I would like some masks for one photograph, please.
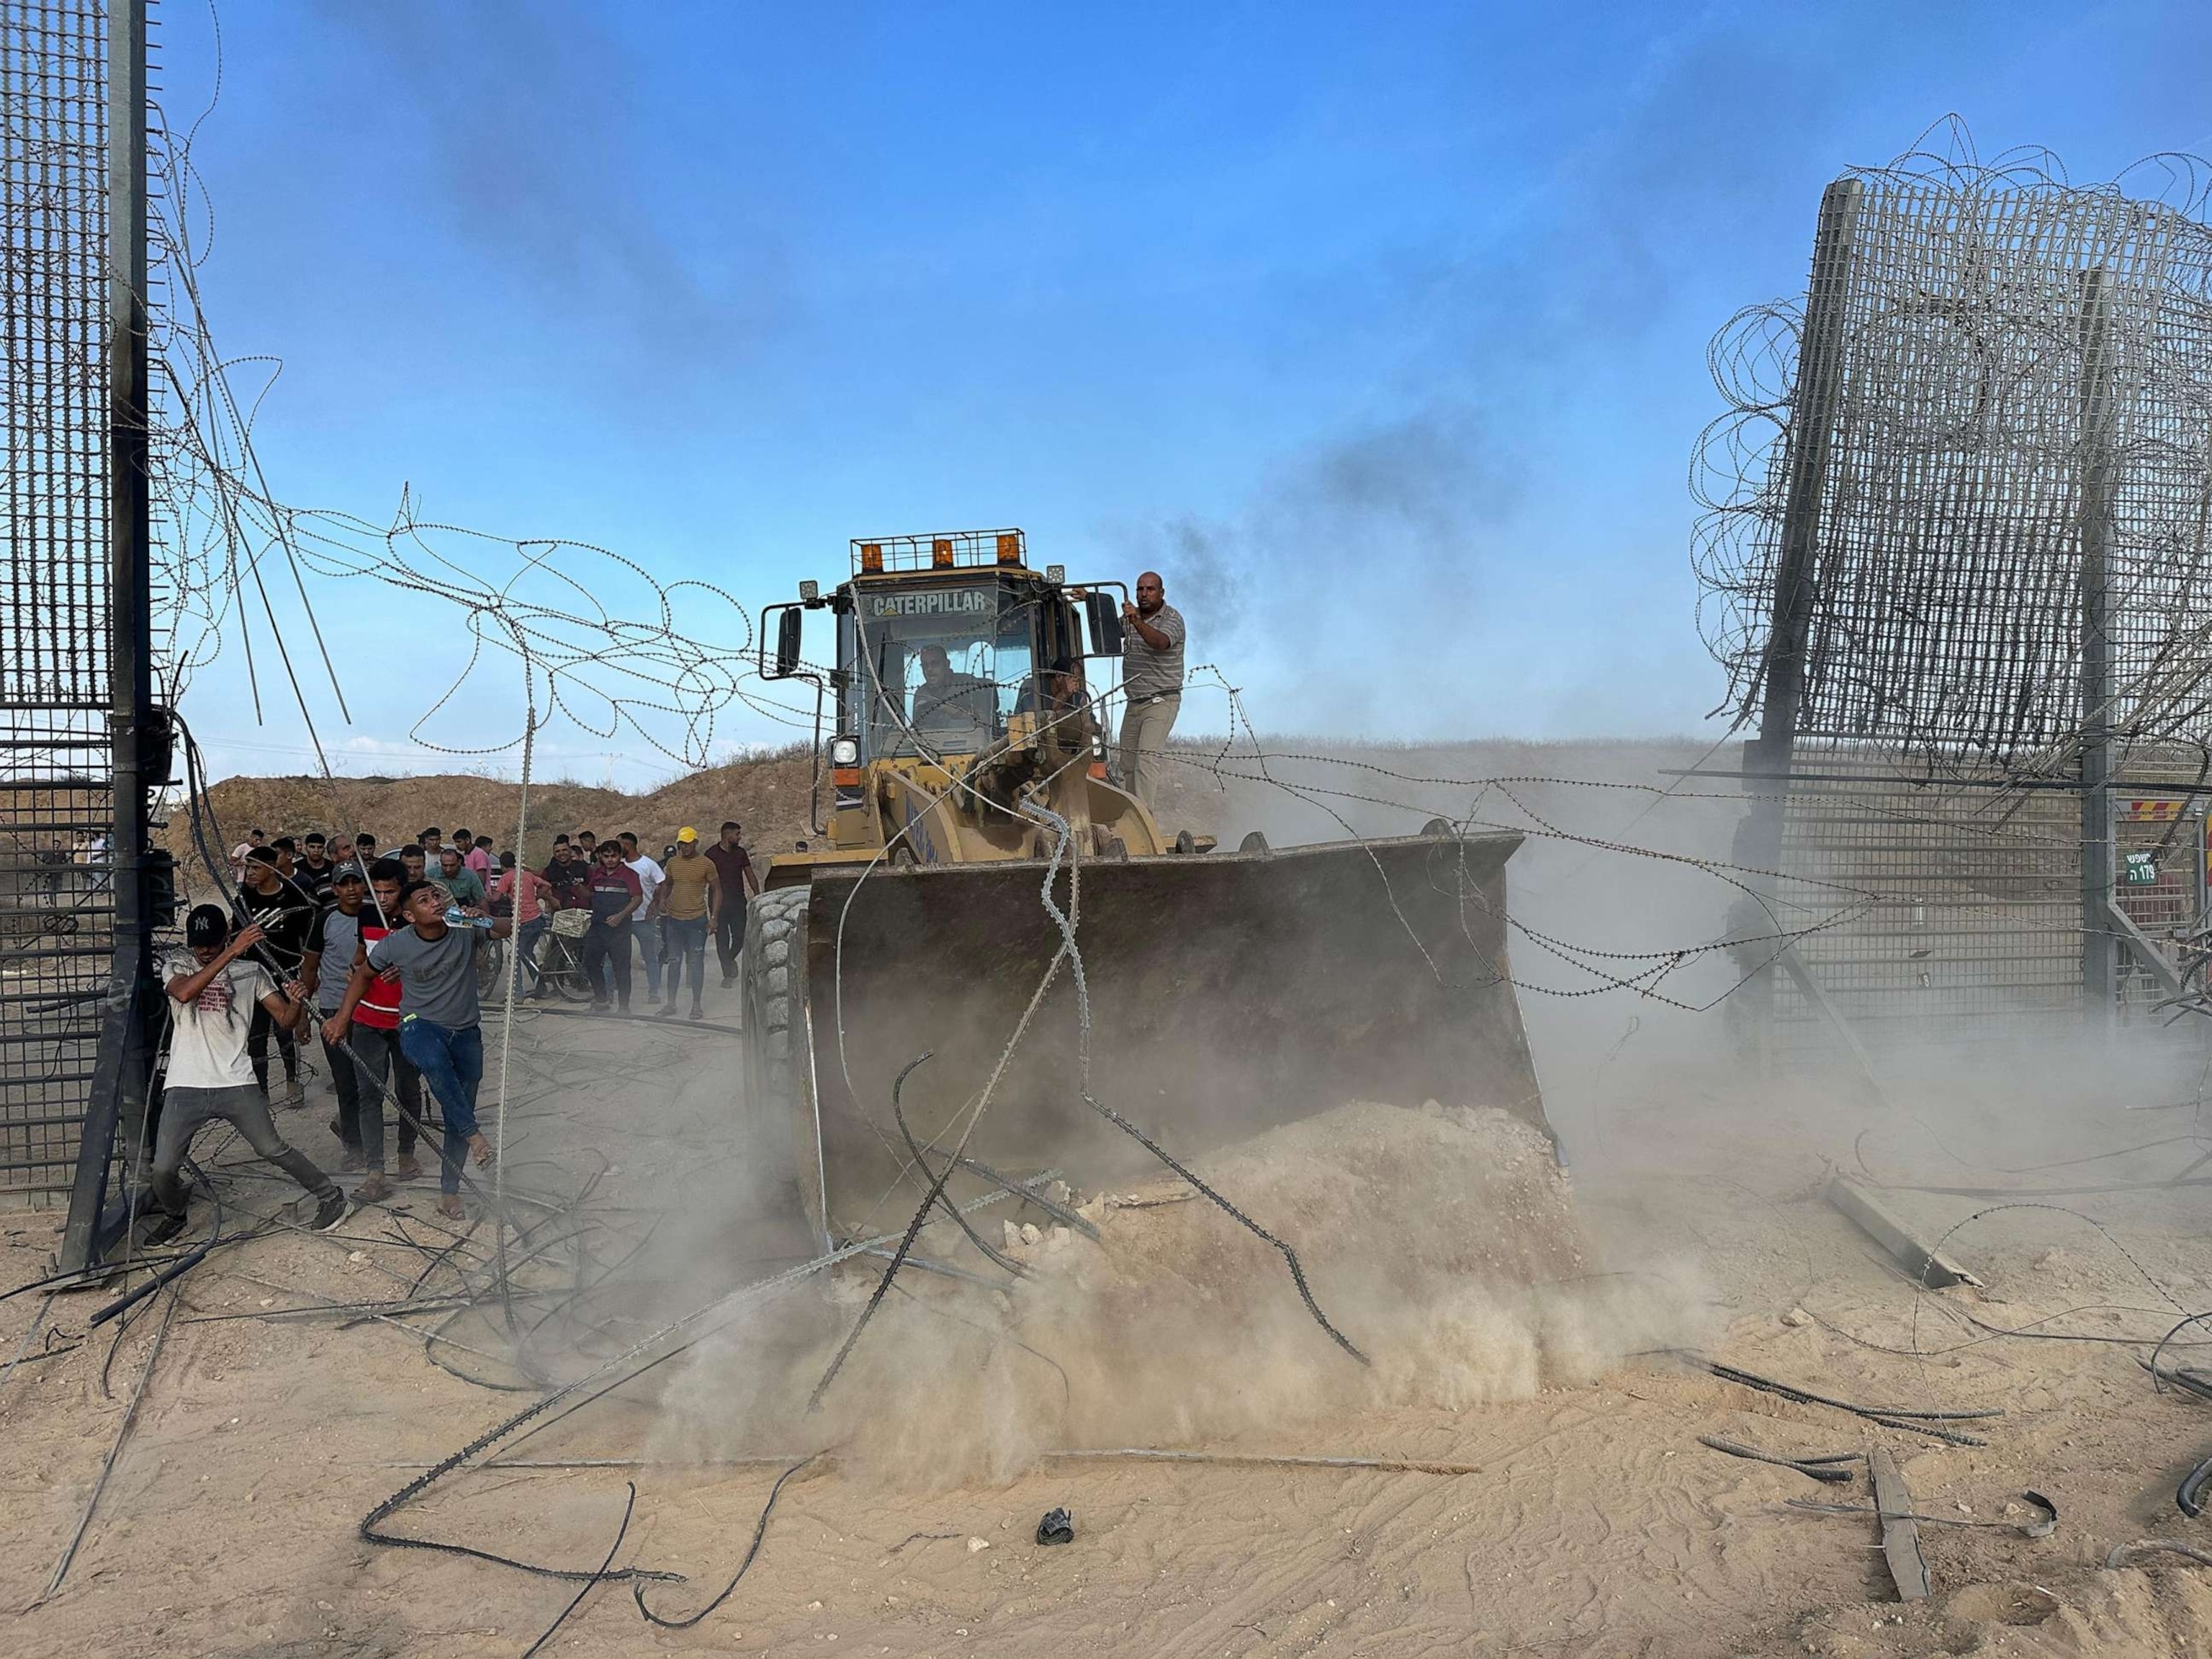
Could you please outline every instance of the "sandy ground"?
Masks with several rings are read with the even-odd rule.
[[[950,1654],[2156,1655],[2212,1652],[2212,1571],[2175,1556],[2107,1571],[2112,1545],[2151,1535],[2212,1543],[2172,1502],[2175,1482],[2212,1444],[2212,1405],[2153,1390],[2137,1361],[2147,1344],[1995,1337],[1970,1321],[2074,1337],[2153,1339],[2212,1298],[2202,1188],[2063,1196],[1974,1220],[1954,1241],[1988,1288],[1919,1292],[1818,1197],[1830,1165],[2015,1188],[2156,1180],[2197,1155],[2190,1143],[2039,1173],[2031,1166],[2196,1133],[2198,1113],[2097,1094],[2027,1133],[1999,1083],[1914,1092],[1899,1116],[1833,1091],[1716,1092],[1698,1065],[1630,1052],[1549,1078],[1595,1272],[1656,1275],[1684,1300],[1665,1316],[1728,1363],[1862,1403],[2003,1412],[1963,1448],[1720,1382],[1661,1352],[1617,1357],[1586,1378],[1534,1377],[1514,1398],[1253,1410],[1236,1432],[1155,1441],[1222,1452],[1362,1456],[1473,1466],[1462,1474],[1245,1464],[1043,1462],[1006,1479],[891,1480],[857,1460],[817,1462],[786,1485],[756,1565],[726,1603],[686,1631],[647,1626],[626,1583],[596,1587],[546,1651]],[[97,1293],[0,1302],[0,1433],[6,1447],[0,1580],[9,1654],[514,1655],[527,1650],[577,1588],[480,1560],[364,1543],[356,1528],[370,1506],[532,1398],[496,1311],[464,1311],[427,1352],[440,1313],[379,1321],[288,1310],[398,1299],[453,1240],[422,1184],[327,1237],[283,1231],[227,1249],[128,1323],[84,1334]],[[535,1231],[514,1273],[526,1364],[574,1376],[677,1312],[810,1254],[742,1142],[732,1036],[708,1030],[544,1017],[522,1029],[506,1177]],[[477,1469],[441,1483],[391,1528],[586,1571],[608,1558],[633,1480],[636,1507],[615,1562],[688,1575],[643,1590],[664,1617],[699,1609],[737,1571],[778,1468],[677,1461],[722,1400],[744,1414],[726,1344],[718,1369],[671,1367],[505,1449],[513,1459],[648,1459],[635,1468]],[[1701,1432],[1805,1455],[1893,1447],[1923,1514],[1985,1522],[2025,1520],[2024,1488],[2054,1499],[2061,1525],[2041,1540],[2004,1528],[1923,1528],[1936,1597],[1900,1607],[1869,1517],[1793,1510],[1789,1498],[1868,1503],[1864,1475],[1840,1488],[1701,1448]],[[983,1376],[944,1366],[867,1370],[866,1398],[887,1411],[983,1392]],[[204,1139],[235,1224],[289,1197],[230,1146]],[[55,1243],[52,1216],[6,1214],[3,1283],[37,1278]],[[143,1376],[137,1417],[60,1592],[40,1601]],[[1895,1201],[1947,1228],[1991,1201],[1921,1194]],[[286,1129],[316,1156],[331,1152],[321,1091]],[[1038,1547],[1037,1517],[1062,1504],[1075,1516],[1072,1546]],[[849,1291],[813,1297],[811,1318],[833,1331],[851,1316]],[[1329,1239],[1292,1240],[1328,1280]],[[1334,1310],[1356,1333],[1372,1312],[1356,1298]],[[1342,1358],[1313,1332],[1315,1365]],[[939,1297],[993,1294],[944,1279]]]

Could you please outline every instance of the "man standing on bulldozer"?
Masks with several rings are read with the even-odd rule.
[[[1185,669],[1185,624],[1180,612],[1165,604],[1162,578],[1150,570],[1137,579],[1134,604],[1123,604],[1123,690],[1126,696],[1119,750],[1121,784],[1150,808],[1155,808],[1164,751],[1178,712]]]

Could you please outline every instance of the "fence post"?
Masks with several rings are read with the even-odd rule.
[[[2081,663],[2081,898],[2084,1015],[2093,1025],[2110,1022],[2117,1008],[2118,941],[2111,921],[2116,878],[2111,752],[2113,688],[2108,557],[2111,526],[2113,407],[2110,342],[2110,272],[2100,267],[2084,273],[2081,284],[2081,416],[2080,543]]]
[[[63,1271],[80,1271],[97,1265],[99,1226],[117,1124],[142,1122],[150,1064],[145,1016],[151,970],[146,878],[146,763],[153,740],[148,416],[146,0],[109,0],[106,38],[107,309],[106,362],[108,403],[110,734],[112,823],[110,837],[113,910],[112,956],[97,1059],[78,1152],[59,1263]]]
[[[1785,452],[1785,493],[1766,645],[1760,669],[1760,734],[1746,750],[1743,771],[1762,778],[1747,789],[1765,798],[1753,801],[1737,842],[1735,860],[1758,872],[1780,869],[1791,768],[1805,683],[1805,662],[1817,592],[1815,582],[1820,514],[1843,384],[1842,362],[1853,251],[1864,194],[1863,181],[1847,177],[1832,182],[1821,198]],[[1771,970],[1757,973],[1743,988],[1751,998],[1750,1021],[1763,1025],[1772,1002]],[[1778,881],[1768,876],[1753,878],[1754,888],[1771,909],[1778,896]]]

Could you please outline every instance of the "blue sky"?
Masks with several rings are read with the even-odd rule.
[[[1845,166],[1887,161],[1949,111],[1965,116],[1983,153],[2045,143],[2087,181],[2158,149],[2212,148],[2212,7],[2148,3],[1623,6],[768,6],[224,0],[222,94],[193,152],[214,210],[202,289],[225,351],[283,358],[256,428],[273,488],[288,501],[388,520],[407,483],[431,517],[489,531],[603,544],[669,580],[714,582],[754,609],[839,574],[854,534],[1021,524],[1036,556],[1091,575],[1162,568],[1200,661],[1219,664],[1263,730],[1393,737],[1613,735],[1694,731],[1722,690],[1694,629],[1686,468],[1698,430],[1720,410],[1704,362],[1706,340],[1737,307],[1801,288],[1820,187]],[[444,769],[405,737],[469,659],[461,617],[434,601],[354,583],[312,586],[355,719],[309,692],[346,770]],[[301,718],[263,688],[268,723],[256,726],[237,651],[198,678],[186,707],[220,773],[305,769]],[[181,125],[211,88],[216,27],[189,0],[164,0],[164,102]],[[520,732],[516,674],[498,665],[425,729],[471,747]],[[548,769],[650,786],[673,764],[562,725],[543,737]],[[715,749],[785,734],[744,715],[717,725]],[[1193,696],[1183,726],[1221,729],[1223,698]]]

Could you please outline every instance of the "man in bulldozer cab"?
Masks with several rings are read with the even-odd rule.
[[[933,642],[922,645],[917,657],[923,678],[911,694],[912,725],[923,734],[971,740],[977,734],[989,734],[994,724],[993,687],[989,682],[975,675],[953,671],[945,646]]]

